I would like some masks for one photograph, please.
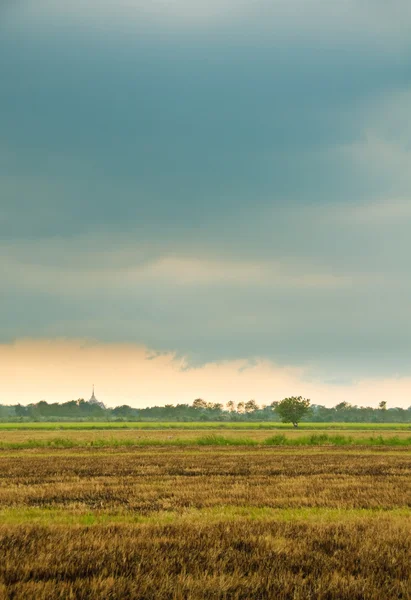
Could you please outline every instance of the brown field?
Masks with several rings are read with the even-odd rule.
[[[162,600],[170,599],[305,600],[374,600],[411,599],[411,519],[410,452],[406,448],[384,449],[341,448],[195,447],[158,447],[2,450],[0,456],[0,599],[121,599]],[[100,432],[74,432],[77,436],[91,433],[101,438]]]

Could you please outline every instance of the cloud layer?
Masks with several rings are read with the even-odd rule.
[[[314,377],[329,381],[410,374],[411,328],[409,317],[411,286],[409,270],[411,211],[411,42],[411,10],[408,2],[321,2],[314,0],[235,2],[138,1],[130,2],[34,2],[30,0],[0,6],[0,131],[0,341],[9,343],[20,338],[89,338],[106,343],[145,346],[185,357],[192,365],[255,359],[292,368],[309,368]]]

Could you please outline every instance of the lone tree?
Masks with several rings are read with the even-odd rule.
[[[288,397],[277,403],[275,409],[283,423],[290,422],[297,428],[299,421],[308,413],[310,406],[310,400],[302,398],[301,396],[297,397]]]

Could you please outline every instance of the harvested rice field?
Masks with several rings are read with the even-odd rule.
[[[100,447],[83,444],[85,435],[105,432],[69,432],[74,444],[70,447],[3,446],[0,452],[0,598],[18,600],[66,598],[93,599],[99,598],[155,600],[175,599],[384,600],[411,598],[411,457],[409,446],[268,445],[248,431],[237,432],[237,438],[255,438],[256,445],[210,443],[165,444],[160,436],[154,444],[128,446],[112,442]],[[109,432],[112,440],[130,432]],[[3,443],[6,436],[24,432],[8,431],[1,434]],[[31,432],[35,439],[51,432]],[[181,439],[185,432],[174,432]]]

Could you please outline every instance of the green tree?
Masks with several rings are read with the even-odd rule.
[[[206,409],[208,405],[207,406],[207,402],[200,398],[198,398],[193,401],[192,406],[195,409]]]
[[[336,411],[344,411],[348,410],[352,408],[350,404],[348,402],[344,401],[342,401],[334,407]]]
[[[257,405],[256,401],[252,399],[252,400],[247,401],[244,406],[246,414],[247,413],[252,413],[258,410],[259,410],[259,406]]]
[[[289,397],[284,399],[278,403],[275,410],[278,414],[283,422],[291,422],[294,427],[298,427],[299,421],[308,413],[310,406],[310,400],[302,398],[301,396],[297,397]]]
[[[244,402],[239,402],[237,405],[237,412],[240,414],[244,414],[245,410],[245,406]]]

